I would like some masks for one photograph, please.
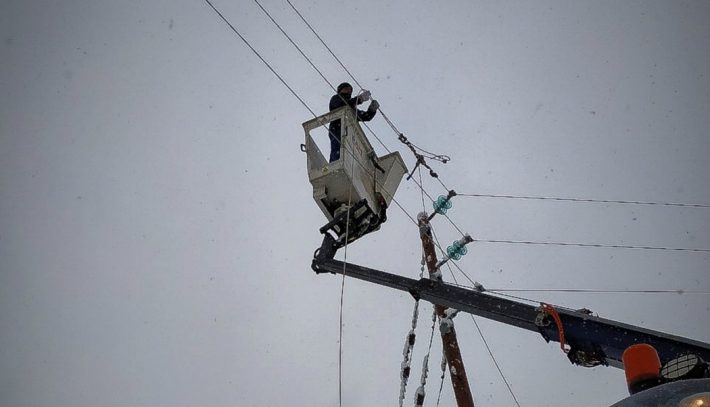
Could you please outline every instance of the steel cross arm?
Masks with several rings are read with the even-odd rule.
[[[560,337],[557,325],[553,318],[543,313],[539,307],[521,303],[481,292],[427,279],[417,280],[350,263],[334,260],[326,256],[316,256],[313,262],[313,268],[318,273],[328,272],[340,274],[407,292],[417,298],[510,325],[540,333],[548,341],[560,342]],[[587,313],[565,309],[556,309],[562,323],[566,341],[570,348],[568,356],[573,363],[582,365],[605,364],[622,368],[621,356],[627,347],[636,343],[646,343],[652,345],[658,351],[662,364],[682,354],[693,353],[710,362],[710,344],[597,317]]]
[[[432,303],[444,306],[536,332],[540,332],[539,327],[535,324],[535,320],[539,313],[537,307],[505,299],[425,278],[417,280],[385,272],[378,270],[336,260],[313,261],[318,263],[318,272],[327,272],[341,274],[351,277],[408,292],[418,299],[423,299]]]

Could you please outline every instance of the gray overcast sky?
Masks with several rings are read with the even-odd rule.
[[[308,268],[325,220],[313,201],[306,173],[301,123],[312,116],[203,1],[4,1],[0,2],[0,399],[2,406],[218,406],[337,405],[339,276],[317,276]],[[534,195],[710,204],[710,3],[701,1],[483,2],[479,1],[293,1],[408,138],[425,148],[451,156],[452,162],[434,167],[447,185],[463,193]],[[449,216],[474,238],[710,248],[710,209],[457,198]],[[709,253],[511,245],[476,243],[458,265],[488,288],[710,289]],[[413,304],[410,295],[348,279],[344,299],[343,406],[396,405],[399,388],[399,364]],[[606,406],[626,396],[623,371],[610,368],[586,369],[570,365],[555,343],[547,344],[539,335],[477,319],[521,406]],[[604,317],[709,342],[710,296],[687,294],[591,294],[543,292],[523,296],[571,307],[587,307]],[[214,2],[316,112],[324,112],[332,92],[251,0]],[[418,276],[420,247],[416,226],[394,206],[383,229],[348,248],[348,261],[412,277]],[[459,315],[457,328],[477,406],[514,404],[468,315]],[[263,0],[264,6],[334,83],[349,79],[284,1]],[[407,405],[411,403],[428,337],[430,305],[423,304]],[[396,198],[412,216],[421,210],[421,195],[415,184],[403,182]],[[400,150],[411,169],[414,162],[379,115],[370,125],[390,149]],[[435,405],[440,344],[434,339],[427,405]],[[437,217],[433,225],[444,246],[460,236],[449,223]],[[433,197],[445,193],[439,184],[425,177],[425,187]],[[454,404],[447,376],[441,405]]]

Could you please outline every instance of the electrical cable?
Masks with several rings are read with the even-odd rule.
[[[421,167],[419,167],[418,172],[420,184],[421,196],[422,206],[423,210],[421,211],[426,212],[426,206],[424,196],[424,191],[423,187],[421,187],[423,184],[421,172]]]
[[[342,356],[343,320],[344,289],[345,283],[347,260],[347,252],[349,236],[350,216],[350,211],[349,208],[346,216],[346,228],[344,250],[344,256],[341,287],[340,300],[339,323],[339,362],[338,366],[339,370],[339,386],[338,390],[339,396],[339,406],[342,406]],[[348,209],[352,204],[352,190],[350,188],[348,200]],[[354,167],[355,160],[352,161],[351,168],[351,174]]]
[[[314,117],[318,117],[315,113],[282,77],[275,70],[232,24],[209,0],[204,0],[213,10],[249,48],[268,68],[281,82],[301,103]],[[341,292],[340,303],[339,322],[340,326],[339,331],[339,359],[338,363],[339,375],[339,386],[338,391],[339,401],[339,405],[342,406],[342,338],[343,316],[343,307],[345,276],[345,269],[347,262],[347,244],[349,237],[349,217],[350,213],[348,212],[346,223],[345,249],[344,253],[345,259],[343,267],[343,278],[341,284]],[[411,219],[414,224],[417,224],[416,220],[391,196],[392,201]],[[353,167],[356,161],[364,169],[364,165],[358,161],[352,152],[346,149],[350,153],[353,158]]]
[[[580,202],[613,203],[623,204],[654,205],[684,207],[706,208],[710,205],[698,204],[671,203],[642,201],[602,200],[589,199],[525,196],[481,194],[457,194],[462,196],[500,198],[546,200]],[[710,252],[710,249],[676,248],[643,246],[577,243],[498,240],[475,239],[479,242],[492,243],[523,244],[567,246],[630,249],[660,250],[698,252]],[[285,81],[261,56],[232,25],[212,4],[209,0],[205,0],[232,29],[268,67],[315,117],[315,114]],[[311,60],[258,1],[254,0],[257,4],[282,33],[329,85],[334,90],[333,86]],[[286,0],[292,8],[337,61],[361,89],[362,86],[316,31],[307,21],[290,0]],[[444,214],[446,218],[462,236],[466,234],[462,230],[448,215]],[[371,132],[384,147],[388,149],[375,133],[366,125]],[[390,120],[386,118],[395,132],[399,133],[399,131]],[[426,192],[420,182],[419,186],[434,203],[433,198]],[[443,181],[436,177],[442,186],[448,190]],[[412,221],[416,223],[413,217],[406,212]],[[404,209],[399,203],[395,202],[403,211]],[[384,112],[380,108],[381,114],[385,117]],[[427,152],[416,146],[419,150]]]
[[[508,290],[489,290],[485,287],[485,292],[496,296],[505,297],[519,300],[536,304],[540,304],[541,301],[513,295],[505,294]],[[480,291],[475,285],[473,286],[466,285],[464,284],[456,283],[456,279],[451,269],[450,268],[450,273],[453,279],[454,279],[454,283],[449,282],[448,284],[450,284],[460,288],[463,288],[475,291]],[[510,290],[514,292],[518,290]]]
[[[488,293],[520,299],[534,303],[540,303],[540,301],[514,296],[506,295],[503,293],[514,292],[524,292],[579,293],[604,294],[673,294],[684,295],[689,294],[706,295],[710,295],[710,291],[705,290],[675,289],[599,289],[577,288],[532,288],[528,289],[524,288],[484,288],[484,292]],[[455,283],[449,283],[458,287],[476,291],[480,291],[480,287],[473,285],[467,285]],[[474,284],[466,274],[462,273],[466,278]]]
[[[281,82],[301,103],[315,118],[319,117],[316,114],[282,77],[260,54],[233,25],[209,0],[204,0],[215,12],[245,44],[267,67]],[[383,189],[383,191],[389,195],[391,199],[410,219],[417,226],[417,221],[393,196]],[[346,149],[346,150],[362,169],[367,169],[355,156],[351,150]],[[382,187],[381,183],[377,184]],[[323,125],[323,127],[328,128]]]
[[[486,292],[492,292],[496,293],[507,292],[561,292],[584,293],[601,293],[612,294],[616,293],[623,294],[648,293],[653,294],[700,294],[705,295],[710,294],[710,291],[698,290],[674,289],[595,289],[561,288],[543,288],[521,289],[508,289],[496,288],[490,289],[486,288]]]
[[[565,242],[524,241],[485,239],[475,238],[474,242],[487,243],[510,244],[545,245],[580,247],[603,248],[626,249],[652,250],[669,251],[698,252],[710,252],[710,249],[696,248],[680,248],[656,246],[626,245],[604,244],[579,243]],[[442,214],[454,227],[463,237],[465,234],[461,229],[447,214]],[[429,193],[425,190],[421,184],[418,185],[432,202],[435,202]],[[416,180],[413,181],[417,184]]]
[[[520,241],[506,240],[475,239],[479,242],[492,243],[523,244],[566,246],[587,247],[629,249],[662,250],[698,252],[710,252],[710,249],[675,248],[643,246],[598,244],[552,242]],[[629,203],[637,204],[654,205],[702,207],[710,207],[709,205],[668,203],[633,201],[610,201],[569,198],[539,197],[511,196],[496,195],[495,197],[503,197],[519,199],[543,199],[563,201],[586,202]],[[291,43],[328,84],[332,89],[333,86],[311,60],[261,5],[258,0],[254,0],[264,12]],[[289,4],[304,22],[313,32],[336,59],[356,83],[356,84],[362,88],[360,84],[340,60],[289,0],[287,0]],[[466,234],[448,215],[444,214],[446,218],[462,236]],[[425,190],[421,182],[418,185],[431,201],[435,202],[433,198]],[[246,41],[219,12],[215,9],[221,16],[246,43]],[[481,194],[458,194],[464,196],[484,196]],[[446,185],[437,177],[442,186],[446,189]],[[384,146],[384,143],[370,130]],[[395,201],[398,206],[404,210],[399,203]],[[395,126],[392,124],[394,130],[398,132]],[[292,91],[301,101],[301,98]],[[257,53],[262,60],[266,63],[261,56]],[[249,46],[252,50],[256,52],[250,45]],[[410,217],[415,224],[414,218]],[[283,83],[288,86],[283,79]],[[209,0],[205,0],[210,4]],[[494,197],[491,195],[487,197]],[[277,73],[272,69],[275,74]]]
[[[520,404],[507,379],[503,373],[501,368],[493,354],[491,349],[477,322],[475,317],[472,315],[470,315],[473,322],[487,350],[492,359],[495,366],[501,376],[513,399],[516,405],[520,407]]]
[[[417,183],[416,179],[412,178],[412,179],[415,183],[423,192],[429,199],[432,203],[436,202],[428,192],[425,188],[424,190],[423,184],[419,183]],[[443,215],[454,227],[462,236],[463,236],[467,235],[458,226],[448,215],[444,213]]]
[[[431,231],[434,241],[435,246],[439,249],[443,256],[446,256],[447,254],[436,235],[432,227]],[[424,208],[424,212],[426,212],[426,207],[424,203],[424,197],[425,191],[423,185],[421,174],[421,169],[419,169],[420,175],[419,173],[420,183],[422,184],[418,184],[422,192],[422,203]],[[475,285],[477,283],[471,279],[460,267],[455,261],[454,266],[463,274],[468,281]]]
[[[315,30],[308,22],[299,11],[292,3],[290,0],[286,0],[291,7],[314,34],[343,68],[358,86],[358,87],[362,88],[362,86],[355,78],[330,48],[321,37]]]
[[[697,249],[639,246],[590,244],[551,242],[520,241],[504,240],[487,240],[477,239],[478,242],[517,244],[592,247],[635,249],[704,252],[710,252],[708,249]],[[261,55],[232,24],[209,0],[204,0],[230,28],[267,67],[313,116],[317,117],[315,113],[284,79]],[[705,207],[709,205],[632,201],[611,201],[570,198],[538,197],[533,197],[506,195],[486,195],[486,197],[496,197],[516,199],[540,199],[581,202],[620,203],[646,205],[678,206],[689,207]],[[418,221],[391,195],[392,200],[410,219],[416,225]],[[434,203],[434,199],[424,190],[420,172],[420,181],[418,185],[423,193]],[[449,216],[445,215],[447,219],[462,236],[464,233]],[[473,284],[473,280],[455,263],[460,272]],[[352,152],[346,149],[363,169],[364,165],[357,160]],[[499,294],[518,299],[530,300],[521,297],[506,295],[499,292]],[[444,189],[449,190],[441,179],[437,179]],[[464,196],[485,196],[482,194],[460,194]],[[287,37],[298,48],[288,35],[284,32]],[[439,250],[443,251],[442,247],[437,243]],[[309,58],[301,54],[313,65]],[[321,73],[324,80],[330,84]],[[312,66],[319,72],[317,68]]]
[[[432,234],[436,246],[440,251],[443,257],[444,256],[448,256],[446,252],[440,244],[439,240],[432,227]],[[454,266],[458,268],[459,272],[472,284],[475,286],[477,283],[473,280],[458,266],[456,262],[453,262]],[[450,262],[445,263],[451,268],[450,266]]]
[[[540,245],[566,246],[579,247],[607,248],[624,249],[656,250],[667,251],[701,252],[710,252],[710,249],[694,248],[678,248],[668,247],[646,246],[625,245],[603,244],[578,243],[564,242],[525,241],[485,239],[475,238],[474,241],[484,243],[515,244]],[[463,237],[465,234],[461,229],[447,214],[442,214],[454,227]],[[426,191],[420,183],[418,185],[432,202],[435,202],[433,198]],[[415,184],[418,182],[414,179]]]
[[[625,245],[603,244],[578,243],[562,242],[530,241],[500,240],[483,239],[475,239],[475,242],[486,243],[513,244],[536,245],[564,246],[573,247],[582,247],[625,249],[653,250],[660,251],[672,251],[695,252],[705,253],[710,252],[710,249],[690,248],[665,247],[655,246],[641,246]]]
[[[422,198],[423,212],[426,212],[426,206],[424,202],[424,193],[433,202],[430,195],[426,192],[423,186],[423,183],[421,175],[421,168],[419,168],[419,175],[420,183],[417,184],[415,179],[415,183],[420,189],[422,194]],[[432,227],[432,235],[434,239],[434,244],[440,251],[444,255],[446,255],[446,252],[441,245]],[[454,263],[454,265],[471,283],[475,285],[476,283],[462,270],[458,264]],[[462,235],[464,234],[461,230],[457,228]],[[453,223],[449,218],[449,221]]]
[[[290,0],[286,0],[290,6],[322,44],[334,58],[345,71],[352,80],[362,89],[364,88],[342,61],[333,51],[313,27],[305,18],[301,12],[296,8]],[[398,135],[402,134],[381,108],[378,109],[385,120],[390,126],[394,132]],[[442,157],[422,149],[414,144],[415,148],[430,155],[431,158],[438,159],[435,157]],[[369,127],[366,123],[365,126],[380,142],[388,152],[390,152],[384,144]]]
[[[318,117],[315,113],[305,102],[288,84],[272,67],[261,55],[246,39],[216,7],[212,4],[210,0],[204,0],[219,16],[230,28],[233,32],[239,36],[240,38],[251,50],[271,71],[288,89],[304,106],[314,117]]]
[[[457,194],[461,196],[517,199],[540,200],[568,201],[575,202],[614,203],[621,204],[654,205],[683,207],[710,208],[710,205],[698,204],[671,203],[642,201],[604,200],[572,198],[567,198],[505,195],[477,194]],[[702,252],[710,252],[710,249],[699,249],[677,248],[620,245],[608,245],[573,243],[535,242],[531,241],[525,242],[485,240],[487,243],[504,243],[531,244],[588,247],[598,247],[632,249],[661,250]],[[355,82],[358,86],[362,88],[362,86],[322,38],[289,0],[287,0],[288,3],[332,55]],[[384,112],[380,109],[381,114],[396,133],[401,134],[392,121],[388,118]],[[448,215],[444,214],[447,219],[461,235],[466,235]],[[448,188],[440,178],[435,177],[446,191],[450,190]],[[419,186],[423,193],[425,192],[421,180],[421,171],[420,174],[420,182]],[[418,149],[428,154],[433,155],[433,154],[413,144]],[[434,199],[427,193],[426,194],[434,203]],[[297,48],[299,47],[291,41]],[[484,240],[476,239],[478,241],[484,241]]]
[[[443,179],[442,181],[440,177],[436,177],[437,180],[441,185],[444,189],[447,192],[451,190],[448,186],[444,184]]]
[[[337,91],[335,87],[315,65],[309,57],[305,53],[276,21],[268,11],[260,4],[258,0],[254,0],[255,2],[268,17],[272,22],[308,62],[311,66],[321,77],[329,86],[331,89],[337,93]],[[384,143],[377,135],[367,124],[363,123],[370,132],[387,151],[391,152],[387,146]]]
[[[432,314],[432,322],[430,334],[430,337],[427,354],[423,358],[421,378],[419,387],[415,393],[415,407],[423,405],[425,394],[425,387],[428,375],[428,362],[430,355],[433,342],[434,333],[436,325],[437,317],[436,309],[434,307]]]
[[[532,299],[524,297],[508,294],[501,292],[496,292],[492,294],[502,297],[504,297],[509,298],[517,300],[524,301],[538,305],[543,302],[541,301]]]
[[[438,407],[440,403],[442,391],[443,389],[444,380],[446,375],[446,360],[445,355],[442,355],[441,369],[440,384],[437,400],[436,406]]]
[[[496,360],[484,336],[473,315],[471,313],[471,317],[481,337],[486,348],[508,389],[510,393],[516,404],[520,407],[520,405],[511,387]],[[455,283],[458,287],[458,281],[451,267],[450,262],[445,263]],[[447,253],[443,251],[433,230],[433,228],[431,228],[433,238],[443,255]],[[472,284],[476,284],[463,270],[459,268],[459,270]]]
[[[564,246],[595,247],[615,248],[682,251],[705,252],[710,252],[708,249],[698,249],[676,248],[641,246],[611,245],[568,243],[500,240],[484,240],[476,239],[480,242],[492,243],[527,244],[555,245]],[[288,84],[261,55],[217,8],[208,0],[204,0],[215,12],[230,28],[267,67],[313,116],[318,117],[315,113],[295,91]],[[538,197],[506,196],[494,196],[490,195],[484,197],[496,197],[518,199],[542,199],[564,201],[587,202],[614,203],[648,205],[676,206],[687,207],[710,207],[709,205],[632,201],[611,201],[568,198]],[[352,75],[327,45],[312,28],[289,0],[287,1],[291,6],[321,41],[346,71],[357,84],[361,87],[360,83]],[[342,311],[344,287],[344,277],[341,289],[340,330],[340,347],[339,370],[342,371]],[[326,82],[332,87],[330,83],[315,66],[310,59],[309,59],[272,18],[272,20],[282,32],[292,43],[321,75]],[[398,201],[391,197],[392,199],[409,218],[413,223],[417,224],[416,220],[410,215]],[[342,380],[339,376],[339,401],[342,406]],[[347,256],[347,241],[348,239],[349,213],[346,228],[345,256]],[[446,217],[462,235],[464,234],[458,226],[447,216]],[[527,301],[535,301],[519,297],[512,296],[501,293],[498,289],[500,295],[523,299]],[[481,194],[460,194],[466,196],[484,196]],[[386,120],[392,125],[394,131],[398,131],[392,122],[387,118]],[[431,196],[426,193],[420,182],[420,189],[431,199]],[[441,185],[448,190],[445,184],[441,180],[437,178]],[[268,16],[268,13],[257,0],[257,3]],[[661,292],[658,290],[644,290],[644,292]],[[356,158],[353,163],[357,161],[360,166],[364,167]],[[468,278],[468,276],[459,268],[460,271]],[[384,145],[375,134],[376,138]],[[520,290],[507,290],[510,291],[522,291]],[[449,271],[453,274],[449,265]],[[342,276],[345,277],[345,269]],[[508,384],[503,375],[504,381]],[[381,112],[385,118],[385,113]]]
[[[571,202],[618,204],[645,205],[680,207],[699,208],[710,208],[710,205],[706,204],[672,203],[668,202],[638,201],[618,200],[605,200],[597,199],[575,198],[567,198],[543,196],[530,196],[508,195],[480,194],[463,193],[456,196],[469,197],[496,198],[527,200],[545,200]]]
[[[568,243],[570,242],[552,242],[530,241],[499,240],[487,239],[483,239],[475,238],[474,242],[490,243],[513,244],[544,245],[562,246],[583,247],[605,248],[626,249],[654,250],[671,251],[698,252],[710,252],[710,249],[684,248],[659,247],[653,246],[616,245],[610,244]],[[454,227],[463,237],[465,234],[461,229],[447,214],[442,214]],[[413,180],[432,202],[435,202],[429,193],[424,189],[422,184],[417,184],[417,180]]]
[[[257,0],[254,0],[267,15],[271,20],[288,39],[291,43],[311,65],[329,85],[332,90],[336,91],[336,89],[330,81],[328,81],[319,69],[315,65],[305,54],[302,50],[281,27],[268,12],[261,5]],[[330,49],[324,42],[321,37],[317,34],[291,2],[289,0],[289,3],[294,10],[321,41],[341,65],[361,89],[363,89],[359,83],[345,67]],[[363,123],[365,126],[375,138],[385,149],[389,154],[391,151],[377,135],[367,124]]]
[[[317,117],[315,113],[307,105],[276,72],[246,40],[218,10],[208,2],[212,7],[232,29],[259,57],[279,78],[283,84],[287,86],[291,91],[311,113],[315,117]],[[321,72],[305,54],[300,48],[271,16],[261,5],[258,1],[257,3],[264,12],[289,40],[293,46],[297,48],[301,54],[321,76],[332,89],[333,86],[325,77]],[[392,195],[390,196],[392,200],[412,221],[415,225],[417,222]],[[387,151],[391,152],[374,131],[365,124],[365,126]],[[354,159],[355,157],[352,151],[348,151]],[[358,161],[358,164],[364,169],[364,165]],[[298,13],[299,10],[293,9]],[[359,87],[360,84],[355,80]]]
[[[416,331],[419,314],[419,308],[420,300],[415,298],[414,308],[412,313],[411,328],[405,340],[405,346],[403,350],[403,361],[401,365],[400,376],[400,385],[399,406],[402,407],[405,398],[406,390],[411,369],[411,363],[414,345],[416,341]],[[419,277],[421,279],[424,273],[424,266],[425,262],[423,248],[422,251],[422,255],[420,272]]]
[[[416,339],[416,335],[415,331],[417,327],[418,318],[419,300],[415,299],[412,315],[411,328],[405,339],[405,345],[403,351],[403,360],[401,364],[400,375],[400,384],[399,407],[402,407],[406,393],[406,389],[410,375],[413,350]]]
[[[446,373],[446,359],[445,354],[442,354],[441,372],[439,390],[437,398],[437,406],[439,405],[443,388],[443,384]],[[424,197],[424,190],[422,186],[423,182],[421,172],[421,166],[418,170],[420,184],[421,196],[423,212],[426,212],[426,207]],[[433,228],[431,228],[432,234],[434,238],[436,244],[440,250],[442,250],[437,238],[435,234]],[[430,341],[429,346],[429,351],[427,354],[427,360],[430,353],[433,336],[433,324],[432,329]],[[423,275],[425,261],[424,257],[424,253],[422,253],[422,274],[419,275],[421,279]],[[434,323],[436,320],[436,311],[434,311]]]
[[[505,384],[514,401],[518,407],[520,407],[520,404],[517,399],[509,383],[496,359],[475,318],[472,314],[469,314],[492,360],[494,364]],[[453,271],[448,263],[446,264],[449,270],[455,283],[458,284],[457,280],[453,273]]]
[[[259,7],[268,17],[273,23],[290,42],[301,54],[308,62],[311,66],[331,88],[334,92],[336,89],[333,85],[315,65],[312,61],[302,50],[286,32],[276,21],[271,15],[261,4],[258,0],[253,0]]]
[[[337,89],[336,88],[315,65],[312,61],[304,52],[286,32],[276,21],[268,11],[260,4],[258,0],[254,0],[255,2],[281,32],[299,52],[307,61],[311,66],[321,77],[329,86],[333,91],[337,93]],[[378,141],[385,149],[389,153],[391,152],[387,146],[384,143],[377,135],[367,124],[363,123],[370,132]],[[345,102],[345,100],[341,95],[341,99],[342,97]]]

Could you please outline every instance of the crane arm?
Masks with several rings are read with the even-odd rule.
[[[705,360],[710,360],[710,344],[598,317],[585,312],[554,307],[554,316],[543,307],[529,305],[486,293],[481,290],[473,290],[425,278],[417,280],[333,259],[336,248],[331,242],[333,238],[326,234],[322,247],[316,251],[312,265],[313,270],[317,273],[327,273],[340,274],[407,292],[419,299],[528,330],[540,333],[546,341],[566,342],[566,352],[572,363],[584,366],[609,365],[622,369],[622,355],[625,349],[636,343],[647,343],[657,350],[662,364],[685,353],[693,353]]]

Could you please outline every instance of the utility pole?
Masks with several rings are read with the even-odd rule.
[[[449,368],[452,384],[458,407],[474,407],[474,403],[457,340],[456,334],[452,320],[447,318],[448,323],[444,325],[440,325],[441,334],[445,357]],[[429,219],[426,214],[422,212],[418,218],[418,224],[420,232],[426,264],[431,278],[441,281],[441,273],[437,273],[437,259]],[[441,305],[435,305],[435,311],[441,321],[446,318],[445,307]]]

